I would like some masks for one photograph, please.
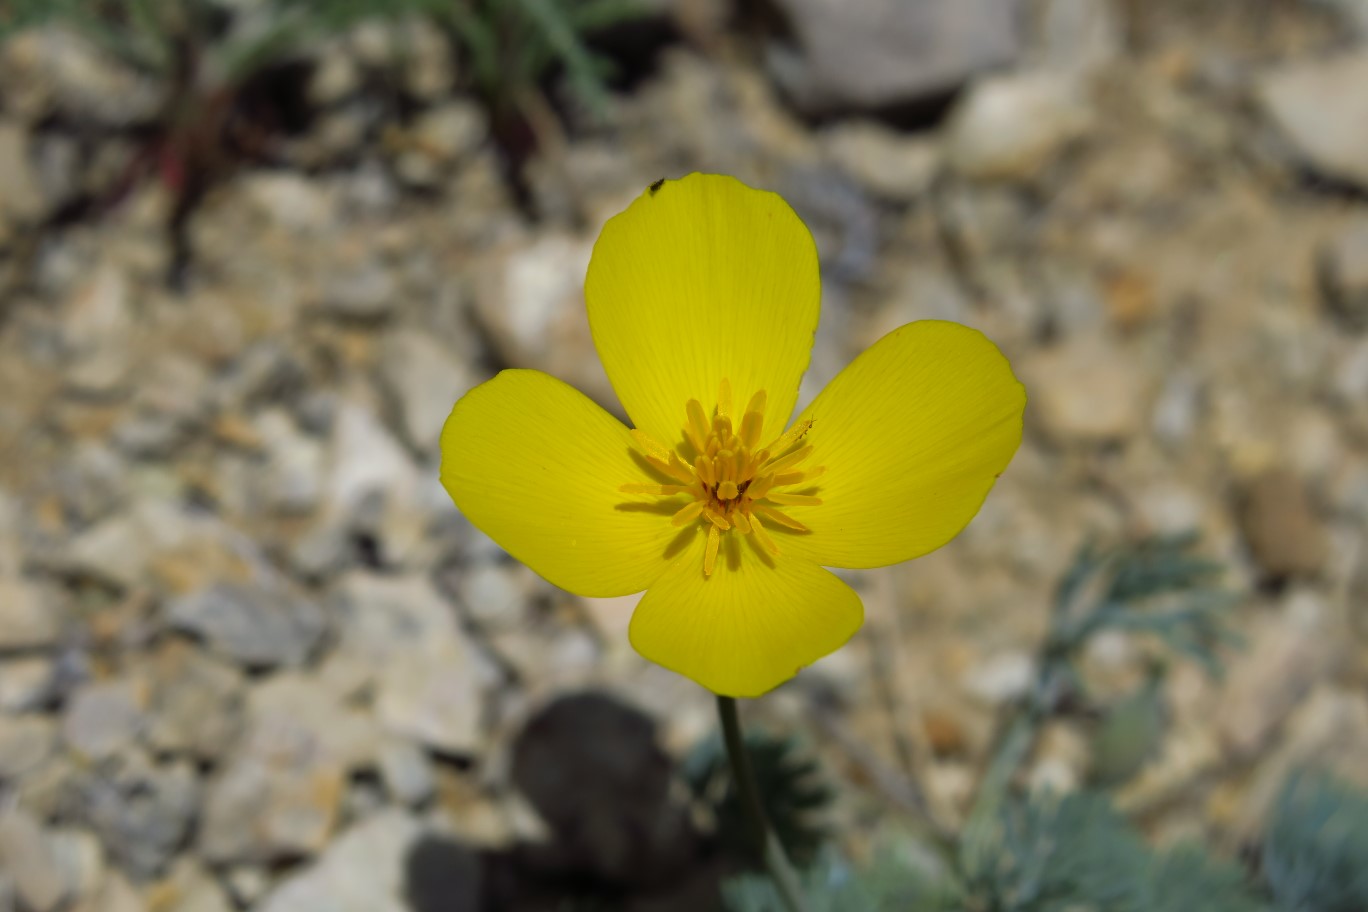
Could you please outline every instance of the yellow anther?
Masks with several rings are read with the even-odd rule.
[[[667,463],[670,452],[668,448],[640,429],[634,429],[629,432],[640,447],[650,456]]]
[[[675,513],[671,521],[674,526],[682,526],[700,515],[703,510],[705,505],[703,501],[699,500],[695,500],[684,507]]]
[[[744,446],[752,449],[758,443],[763,424],[763,414],[755,411],[747,411],[743,417],[739,437]]]
[[[675,477],[690,483],[692,482],[694,477],[691,466],[684,462],[682,460],[677,453],[671,452],[669,461],[670,473]]]
[[[659,460],[648,456],[647,461],[653,466],[665,474],[687,484],[692,483],[695,477],[690,467],[684,464],[675,453],[671,452],[668,461]]]
[[[691,487],[684,485],[629,484],[624,484],[618,490],[624,493],[645,494],[661,496],[667,496],[687,492]]]
[[[773,461],[764,467],[765,471],[778,473],[785,469],[797,464],[807,458],[811,453],[813,448],[809,445],[796,450],[789,454]]]
[[[716,406],[710,415],[699,400],[688,400],[682,442],[678,449],[667,447],[638,429],[631,434],[650,465],[678,484],[631,483],[620,486],[623,493],[662,496],[686,495],[692,500],[674,513],[671,522],[680,527],[701,519],[706,525],[708,535],[704,559],[704,573],[710,577],[715,570],[722,533],[734,528],[742,534],[754,535],[759,546],[773,556],[781,552],[761,518],[796,534],[810,531],[807,526],[778,509],[777,505],[816,506],[822,502],[814,493],[786,493],[773,490],[803,484],[821,475],[824,467],[798,467],[814,450],[799,443],[812,427],[810,418],[799,422],[767,447],[757,447],[764,427],[765,391],[754,393],[739,420],[733,418],[731,385],[725,378],[720,384]],[[692,457],[692,465],[682,460],[681,453]]]
[[[811,428],[813,424],[813,419],[805,419],[796,423],[783,435],[767,447],[772,453],[783,453],[791,446],[799,441]]]
[[[798,484],[818,477],[825,472],[825,466],[818,466],[799,472],[787,472],[775,476],[774,486],[780,487]]]
[[[820,505],[822,502],[820,498],[811,495],[793,494],[778,492],[772,492],[767,495],[770,501],[781,504],[813,506]]]
[[[755,504],[752,509],[777,523],[798,532],[809,532],[808,527],[784,513],[765,504]]]
[[[757,514],[753,513],[750,518],[752,530],[757,540],[766,551],[775,556],[780,555],[780,550],[769,535],[762,524]]]
[[[720,512],[710,507],[704,507],[702,510],[703,517],[713,524],[716,528],[726,532],[730,527],[730,523],[726,520]]]
[[[736,469],[733,452],[729,450],[719,450],[716,457],[715,464],[717,468],[717,476],[719,481],[724,480],[735,480],[736,476]]]
[[[702,455],[695,461],[694,468],[697,476],[705,485],[710,486],[717,482],[716,466],[712,459],[706,455]]]
[[[751,483],[747,491],[747,496],[754,501],[765,497],[772,486],[774,482],[774,476],[770,475],[766,475],[760,477]]]

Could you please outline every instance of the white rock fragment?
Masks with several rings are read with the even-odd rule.
[[[1147,411],[1148,382],[1140,367],[1123,349],[1102,339],[1087,335],[1071,339],[1059,346],[1034,353],[1021,361],[1021,374],[1033,399],[1027,413],[1034,413],[1048,434],[1057,440],[1096,443],[1129,439],[1141,431]]]
[[[358,824],[337,839],[317,863],[288,879],[260,903],[256,912],[410,912],[404,897],[405,861],[410,848],[420,835],[419,824],[404,812],[386,809]]]
[[[1329,58],[1315,58],[1286,65],[1269,73],[1258,82],[1256,97],[1264,112],[1286,137],[1303,163],[1324,175],[1368,188],[1368,157],[1363,152],[1368,146],[1368,93],[1363,89],[1368,83],[1368,51],[1357,51]]]
[[[941,151],[934,142],[926,138],[901,134],[877,123],[856,121],[833,127],[824,137],[827,152],[838,166],[858,182],[878,196],[898,202],[910,202],[928,190],[941,165]]]
[[[64,882],[62,870],[49,837],[35,819],[22,809],[14,808],[0,812],[0,870],[10,872],[22,904],[34,912],[56,912],[68,898],[69,892]]]
[[[456,401],[476,384],[476,378],[469,368],[429,335],[413,330],[399,330],[384,341],[378,368],[380,377],[398,406],[403,432],[411,444],[421,452],[430,454],[435,452],[442,428]]]
[[[370,410],[358,405],[347,403],[339,406],[333,425],[332,453],[333,461],[328,487],[329,503],[344,516],[361,506],[371,497],[411,497],[418,484],[416,467],[401,445]]]
[[[380,747],[378,759],[381,775],[388,791],[394,800],[408,806],[416,806],[428,801],[435,792],[437,784],[432,764],[427,754],[419,745],[408,739],[390,738]]]
[[[1024,73],[987,78],[975,84],[951,115],[944,140],[948,166],[964,176],[977,180],[1030,181],[1051,164],[1067,145],[1084,135],[1093,119],[1079,83],[1053,73]]]
[[[481,746],[482,690],[478,671],[468,650],[454,642],[438,653],[417,655],[389,665],[381,674],[375,710],[383,725],[394,733],[413,738],[437,750],[454,755],[471,755]]]
[[[968,672],[965,681],[965,688],[988,705],[999,706],[1023,696],[1031,686],[1036,673],[1035,661],[1029,653],[1013,651],[1000,653],[987,659]]]

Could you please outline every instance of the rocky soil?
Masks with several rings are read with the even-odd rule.
[[[587,866],[608,881],[640,873],[634,851],[662,860],[656,883],[687,891],[678,863],[698,838],[686,820],[661,825],[643,850],[630,806],[596,816],[545,781],[596,730],[629,773],[578,760],[608,795],[644,788],[638,808],[665,808],[669,764],[713,727],[710,696],[634,655],[624,636],[634,599],[586,601],[550,587],[462,520],[437,482],[437,434],[454,400],[504,366],[540,367],[618,409],[590,343],[580,287],[597,228],[657,177],[720,171],[784,194],[813,229],[824,264],[824,310],[804,401],[870,342],[902,322],[934,316],[980,327],[1008,353],[1031,395],[1022,449],[972,526],[949,547],[909,565],[853,575],[869,619],[856,641],[749,710],[757,720],[816,742],[840,794],[836,820],[852,846],[898,820],[914,787],[948,825],[961,821],[1000,711],[1029,686],[1053,586],[1081,542],[1196,529],[1240,596],[1223,679],[1177,664],[1165,687],[1170,727],[1158,756],[1119,796],[1157,839],[1194,836],[1233,852],[1256,830],[1285,771],[1313,759],[1368,784],[1368,92],[1368,6],[1355,0],[955,3],[862,0],[833,22],[826,3],[780,0],[786,38],[729,29],[723,5],[682,1],[667,11],[679,36],[598,123],[574,123],[566,143],[529,163],[530,207],[509,191],[482,107],[449,87],[461,68],[440,43],[417,43],[405,77],[422,108],[382,141],[363,79],[365,34],[319,47],[310,92],[319,116],[285,144],[281,166],[245,168],[212,190],[189,225],[194,261],[181,288],[168,287],[167,190],[144,181],[108,208],[64,218],[70,201],[117,169],[128,139],[91,140],[81,124],[111,124],[148,102],[141,78],[62,32],[21,33],[0,51],[0,853],[0,910],[108,912],[314,912],[468,908],[520,873]],[[1041,743],[1027,780],[1061,790],[1083,783],[1091,763],[1085,726],[1060,723]],[[1150,643],[1114,636],[1088,658],[1097,692],[1123,694],[1141,681]],[[645,715],[592,702],[544,714],[558,696],[587,689],[616,696]],[[909,34],[944,36],[904,67]],[[603,824],[590,836],[572,829],[585,815]],[[545,897],[508,908],[555,908]]]

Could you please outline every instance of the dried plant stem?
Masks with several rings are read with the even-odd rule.
[[[751,827],[753,839],[762,847],[765,864],[780,897],[789,912],[807,912],[798,878],[777,837],[769,827],[761,801],[751,762],[741,730],[735,698],[718,695],[717,699],[719,715],[730,765],[743,812]]]

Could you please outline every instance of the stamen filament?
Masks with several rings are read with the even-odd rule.
[[[811,495],[795,494],[779,492],[772,492],[766,495],[767,499],[775,503],[792,505],[816,506],[821,504],[822,500],[818,497]]]
[[[767,447],[759,447],[768,395],[762,389],[751,396],[744,412],[734,418],[731,383],[725,377],[720,384],[715,408],[709,413],[699,399],[686,402],[682,439],[669,447],[637,428],[630,432],[649,465],[676,483],[632,482],[619,487],[622,493],[666,497],[683,495],[690,501],[672,514],[671,523],[680,528],[700,519],[707,528],[703,573],[710,577],[716,569],[722,534],[734,528],[742,535],[755,535],[758,546],[771,555],[780,555],[780,549],[766,527],[766,522],[796,533],[810,533],[809,527],[776,508],[780,505],[815,506],[823,502],[815,494],[774,492],[775,488],[785,488],[811,481],[823,473],[823,466],[798,467],[813,451],[813,446],[799,443],[814,425],[811,419],[801,420]]]
[[[683,462],[676,453],[671,452],[669,463],[671,470],[671,474],[675,477],[690,483],[693,479],[693,474],[690,466]]]
[[[796,423],[784,434],[766,448],[774,453],[782,453],[802,438],[812,428],[813,420],[809,418]]]
[[[647,461],[656,469],[669,476],[687,484],[694,481],[694,473],[681,463],[676,455],[671,451],[669,461],[661,460],[648,456]]]
[[[670,452],[668,448],[640,429],[632,429],[630,433],[634,440],[646,451],[647,455],[666,463]]]
[[[811,531],[808,527],[784,513],[765,504],[754,504],[753,510],[792,530],[805,533]]]
[[[688,492],[692,486],[686,485],[627,484],[620,487],[619,491],[624,493],[643,494],[662,496],[668,496]]]
[[[788,472],[775,476],[774,483],[775,487],[787,486],[804,482],[816,478],[825,472],[825,466],[819,466],[800,472]]]
[[[775,460],[765,467],[766,471],[779,472],[800,462],[811,454],[813,447],[810,445],[801,448],[792,452],[787,455]]]
[[[753,532],[756,538],[764,549],[772,555],[777,556],[781,553],[778,547],[771,538],[760,521],[759,516],[753,513],[750,518]]]
[[[722,531],[726,531],[730,528],[730,524],[721,514],[709,507],[703,507],[702,512],[703,516],[713,524],[714,526]]]

